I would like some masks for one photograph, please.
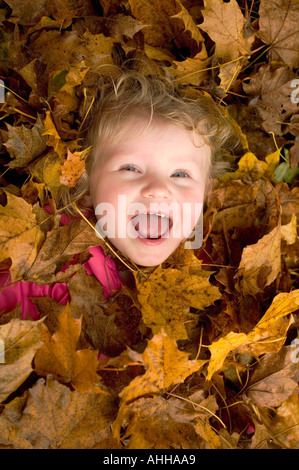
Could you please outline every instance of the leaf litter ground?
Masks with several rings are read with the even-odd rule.
[[[9,269],[12,284],[20,280],[44,284],[67,282],[72,301],[65,307],[46,297],[30,299],[40,314],[40,320],[21,319],[21,306],[0,315],[0,338],[5,344],[5,363],[0,364],[0,448],[37,449],[56,448],[146,449],[299,448],[298,362],[299,260],[297,229],[299,213],[298,166],[299,111],[298,102],[298,1],[204,0],[127,1],[103,0],[96,3],[86,0],[27,3],[20,0],[0,2],[1,77],[6,87],[5,102],[1,104],[1,240],[0,259],[2,271]],[[102,245],[105,253],[113,257],[121,271],[125,267],[79,216],[63,227],[54,200],[63,186],[73,187],[84,170],[86,151],[82,146],[88,113],[93,103],[100,75],[118,74],[118,66],[128,60],[137,69],[162,75],[166,69],[191,97],[205,92],[217,101],[234,126],[242,144],[236,155],[226,154],[232,168],[214,180],[205,205],[203,247],[196,250],[177,250],[162,266],[133,273],[126,286],[107,301],[97,280],[83,269],[90,246]],[[52,208],[52,216],[43,209],[47,204]]]

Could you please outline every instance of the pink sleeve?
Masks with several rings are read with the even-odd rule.
[[[48,285],[40,285],[27,281],[19,281],[14,284],[10,285],[11,281],[10,275],[7,273],[0,274],[0,314],[6,313],[14,309],[21,302],[21,319],[26,320],[28,314],[34,321],[38,319],[40,315],[35,305],[30,298],[39,297],[43,297],[47,296],[63,305],[65,305],[70,299],[68,289],[66,283],[57,283],[52,286]]]
[[[106,299],[113,295],[113,291],[121,289],[122,285],[124,282],[121,277],[119,273],[113,260],[109,256],[105,256],[101,247],[99,246],[89,248],[89,252],[93,255],[84,265],[89,275],[94,275],[99,281],[103,287],[103,292]]]
[[[66,283],[56,283],[52,286],[48,285],[40,285],[27,281],[19,281],[11,285],[11,280],[9,272],[0,273],[0,315],[8,312],[14,309],[21,302],[21,317],[24,321],[28,315],[34,320],[38,319],[40,315],[36,307],[30,298],[47,296],[65,306],[71,300],[67,285]],[[117,270],[115,263],[109,256],[105,256],[101,247],[92,247],[88,250],[92,256],[84,265],[89,275],[94,275],[103,286],[103,292],[106,299],[113,295],[113,290],[119,290],[124,282]],[[71,221],[66,215],[62,214],[60,222],[63,226]],[[68,263],[62,270],[64,272],[68,265],[76,263],[76,254],[74,260]],[[49,206],[43,207],[48,212],[52,212]]]

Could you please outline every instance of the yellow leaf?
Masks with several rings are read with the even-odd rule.
[[[209,361],[207,380],[210,380],[214,372],[221,370],[225,360],[229,353],[236,350],[240,346],[248,342],[247,334],[231,332],[223,338],[221,338],[217,341],[213,342],[209,347],[211,353],[211,357]]]
[[[254,38],[253,33],[244,37],[244,27],[246,21],[236,0],[230,0],[228,3],[221,0],[205,0],[205,8],[201,11],[205,21],[199,27],[206,32],[215,43],[215,56],[221,65],[221,87],[226,90],[230,87],[235,79],[236,79],[241,67],[247,62],[247,55],[249,54]]]
[[[264,288],[274,282],[281,272],[281,229],[280,224],[269,233],[265,235],[255,244],[247,246],[243,249],[242,256],[237,275],[234,277],[239,281],[239,285],[235,287],[244,294],[242,295],[255,295],[260,292],[263,292]]]
[[[272,153],[267,155],[265,159],[266,163],[267,163],[268,167],[266,171],[265,176],[271,178],[274,172],[280,161],[281,149],[281,148]]]
[[[38,224],[32,205],[28,203],[22,198],[6,192],[7,202],[6,206],[0,205],[0,261],[10,258],[12,262],[10,270],[11,277],[13,282],[20,279],[29,269],[34,261],[38,251],[44,239],[44,234]]]
[[[67,144],[62,141],[52,120],[50,111],[46,111],[46,116],[44,122],[44,131],[42,135],[46,135],[50,136],[48,140],[47,144],[53,147],[55,151],[59,154],[57,155],[63,156],[66,154],[67,148]]]
[[[172,18],[178,18],[182,20],[184,24],[185,28],[185,31],[190,31],[192,37],[196,42],[199,47],[200,43],[204,43],[204,39],[198,27],[194,21],[192,17],[188,11],[183,5],[180,0],[176,0],[176,2],[182,10],[177,14],[172,16]],[[203,44],[203,47],[205,51],[205,45]]]
[[[33,371],[32,365],[32,361],[36,351],[41,343],[41,327],[43,320],[36,321],[13,319],[8,323],[0,326],[0,339],[4,346],[4,352],[3,363],[0,363],[0,402],[2,402],[22,384]]]
[[[295,214],[292,214],[292,216],[291,220],[288,224],[281,226],[281,238],[287,242],[287,244],[293,244],[296,242],[297,238],[297,219]]]
[[[99,378],[96,372],[97,366],[97,351],[93,350],[82,350],[76,351],[76,346],[80,335],[81,327],[81,319],[75,319],[72,315],[68,305],[63,312],[59,315],[58,320],[59,326],[56,332],[51,336],[48,328],[43,334],[43,338],[44,344],[36,353],[34,361],[35,370],[38,375],[45,376],[51,374],[59,381],[66,383],[70,383],[78,390],[82,391],[91,389]]]
[[[141,305],[141,310],[144,323],[151,328],[154,334],[163,328],[172,338],[179,339],[187,339],[187,335],[184,323],[190,321],[195,321],[195,315],[190,313],[190,306],[200,309],[202,309],[208,306],[221,297],[219,290],[208,281],[206,273],[201,275],[170,268],[164,269],[160,265],[148,278],[146,281],[139,281],[137,276],[135,276],[138,295],[138,299]]]
[[[123,403],[134,400],[150,393],[158,393],[166,391],[172,385],[183,382],[186,378],[194,372],[199,371],[207,361],[201,360],[188,360],[189,354],[178,349],[176,341],[172,339],[162,330],[159,334],[155,335],[148,343],[147,347],[142,355],[134,355],[134,360],[139,359],[146,368],[146,373],[133,379],[128,386],[124,388],[120,394]]]
[[[238,163],[238,169],[234,172],[229,172],[224,175],[220,177],[220,180],[224,182],[229,181],[232,179],[239,179],[250,178],[255,180],[259,180],[264,176],[268,169],[267,163],[263,161],[258,159],[252,152],[247,152],[240,160]]]
[[[193,58],[188,58],[183,61],[173,61],[173,65],[171,67],[167,67],[168,72],[177,78],[174,80],[178,83],[189,84],[197,86],[200,86],[205,79],[207,78],[208,74],[207,69],[210,65],[211,59],[207,57],[205,51],[201,51]]]
[[[271,424],[271,427],[274,433],[278,438],[287,448],[292,449],[299,449],[299,396],[297,391],[294,391],[292,395],[279,406],[275,411],[275,416]]]
[[[262,318],[249,334],[231,332],[223,338],[212,343],[209,347],[211,353],[211,357],[209,362],[207,379],[210,380],[214,373],[221,370],[227,357],[231,353],[238,354],[245,353],[249,353],[257,357],[262,354],[278,352],[285,342],[287,330],[293,321],[292,316],[289,320],[285,320],[285,316],[290,314],[299,308],[299,289],[291,292],[278,294],[273,300],[271,305]]]
[[[246,21],[236,0],[230,0],[228,3],[221,0],[205,0],[205,8],[201,11],[205,21],[199,27],[207,33],[216,44],[215,56],[227,62],[249,53],[254,38],[251,36],[247,38],[244,37],[244,26]]]

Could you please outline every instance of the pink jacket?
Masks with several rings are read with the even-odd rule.
[[[47,296],[64,305],[71,300],[69,292],[66,283],[56,283],[52,285],[39,285],[29,281],[19,281],[12,285],[9,272],[0,273],[0,315],[7,313],[15,308],[21,301],[21,317],[24,321],[29,316],[36,321],[40,315],[35,305],[30,298],[33,297],[42,297]],[[109,298],[111,294],[110,289],[119,290],[124,282],[116,268],[114,261],[109,256],[105,256],[101,247],[97,246],[89,249],[91,257],[84,265],[88,275],[94,275],[103,286],[104,297]],[[69,220],[66,216],[61,218],[62,225],[68,224]]]

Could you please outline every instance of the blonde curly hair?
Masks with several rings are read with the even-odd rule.
[[[91,150],[86,161],[86,170],[79,180],[74,188],[62,187],[59,193],[59,201],[58,206],[68,207],[68,212],[73,214],[72,201],[82,201],[89,192],[89,175],[95,162],[100,158],[102,145],[111,142],[116,143],[126,136],[129,131],[132,136],[132,118],[140,117],[145,127],[150,125],[153,119],[164,119],[193,132],[195,136],[200,135],[211,148],[211,157],[208,166],[207,181],[227,168],[225,157],[240,145],[240,140],[236,134],[230,120],[226,118],[220,108],[209,95],[203,92],[193,91],[195,98],[186,87],[176,87],[171,77],[147,76],[137,71],[131,70],[123,72],[115,79],[111,78],[99,86],[99,95],[90,114],[86,144]]]

